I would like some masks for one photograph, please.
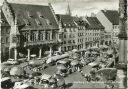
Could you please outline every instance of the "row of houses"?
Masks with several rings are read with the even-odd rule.
[[[21,54],[27,55],[29,61],[31,54],[35,54],[40,58],[48,51],[51,56],[55,50],[64,51],[62,52],[70,51],[74,49],[78,49],[79,50],[94,46],[98,46],[105,43],[106,45],[110,45],[111,42],[113,42],[111,38],[113,38],[117,41],[116,37],[118,28],[118,12],[116,11],[103,10],[96,15],[94,16],[88,17],[84,17],[72,16],[70,11],[69,9],[69,13],[65,14],[55,14],[55,13],[50,3],[48,6],[43,5],[39,5],[23,4],[10,3],[5,0],[1,8],[1,18],[0,16],[1,21],[0,26],[1,24],[1,57],[2,61],[7,59],[9,58],[13,58],[16,60],[20,57],[20,53]],[[115,19],[107,18],[114,15]],[[115,14],[110,14],[110,13],[114,13]],[[117,19],[117,21],[114,20]]]

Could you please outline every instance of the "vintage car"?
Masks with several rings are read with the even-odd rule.
[[[15,64],[19,64],[19,62],[14,59],[9,59],[8,58],[7,63],[15,65]]]

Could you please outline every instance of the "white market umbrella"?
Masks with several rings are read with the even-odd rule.
[[[94,46],[90,48],[96,49],[99,47],[96,46]]]
[[[12,68],[5,67],[4,70],[6,72],[10,71],[11,69]]]
[[[9,77],[3,77],[5,78],[1,78],[1,82],[2,82],[12,79]]]
[[[74,52],[75,52],[79,51],[76,49],[71,50]]]
[[[111,51],[107,51],[108,54],[113,54],[113,53],[112,49]]]
[[[57,84],[59,86],[61,86],[65,84],[65,80],[62,78],[60,79],[58,79]]]
[[[65,64],[69,61],[67,60],[59,60],[58,63]]]
[[[77,60],[73,60],[71,63],[71,65],[77,65],[79,62]]]
[[[29,65],[39,65],[43,64],[43,61],[41,60],[31,60],[30,62],[29,60]]]
[[[52,58],[47,58],[49,59],[45,62],[48,64],[54,61],[53,60]]]
[[[117,69],[115,68],[103,68],[97,71],[98,74],[102,74],[106,79],[110,79],[116,76],[117,72]]]
[[[47,74],[43,74],[41,77],[41,79],[49,80],[52,76]]]
[[[33,55],[29,55],[32,57],[36,57],[36,54],[31,54]]]
[[[94,62],[88,64],[93,67],[100,65],[98,63]]]
[[[19,67],[13,67],[12,69],[11,67],[10,74],[11,75],[15,75],[19,76],[20,75],[24,75],[25,70],[24,72],[23,68]]]
[[[67,68],[63,65],[59,65],[58,64],[57,69],[62,70],[66,69]]]

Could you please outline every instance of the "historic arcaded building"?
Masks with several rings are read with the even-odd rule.
[[[9,55],[9,52],[10,40],[9,41],[10,37],[9,34],[10,36],[10,30],[11,28],[4,15],[2,11],[0,14],[1,14],[0,18],[1,22],[0,23],[1,29],[0,33],[1,31],[1,59],[7,59],[8,59]],[[4,60],[0,60],[2,61]]]
[[[5,0],[2,6],[1,11],[2,15],[1,20],[2,30],[1,28],[2,41],[1,39],[2,47],[2,54],[3,56],[8,54],[10,58],[14,58],[16,60],[21,56],[18,54],[23,54],[27,56],[28,60],[30,59],[30,55],[32,54],[36,54],[40,59],[45,51],[48,51],[50,56],[51,54],[52,56],[53,51],[58,50],[58,48],[60,48],[62,33],[57,20],[53,9],[50,3],[48,6],[40,5],[23,4],[9,3]],[[2,60],[4,60],[4,57],[2,57]]]

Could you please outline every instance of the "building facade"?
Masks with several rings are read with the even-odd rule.
[[[90,16],[92,17],[87,17],[83,19],[87,22],[87,24],[85,32],[85,41],[86,45],[85,43],[86,47],[86,48],[96,46],[98,47],[102,41],[104,37],[104,27],[97,18],[98,17],[92,16],[94,17]]]
[[[109,44],[113,42],[117,44],[119,43],[119,40],[117,36],[119,32],[119,15],[118,11],[114,10],[102,10],[98,13],[96,14],[98,15],[96,15],[98,19],[102,24],[105,28],[106,34],[105,34],[108,38],[105,39],[106,43]]]
[[[5,16],[6,20],[8,23],[10,27],[9,33],[9,52],[10,58],[14,58],[16,61],[18,57],[20,57],[19,53],[26,55],[29,61],[30,59],[31,54],[36,54],[40,59],[46,50],[47,51],[49,52],[49,55],[52,55],[53,51],[58,50],[59,44],[61,44],[61,38],[60,38],[62,34],[60,30],[59,29],[58,21],[56,17],[53,9],[50,3],[48,6],[37,5],[23,4],[9,3],[5,0],[1,8],[4,16]]]
[[[1,26],[1,58],[5,59],[6,60],[7,60],[9,56],[9,52],[10,40],[9,41],[10,37],[9,35],[11,27],[10,26],[5,17],[3,14],[2,10],[0,14],[1,14],[0,21],[1,19],[1,24],[0,22]],[[3,61],[2,59],[1,61]]]
[[[62,47],[62,51],[67,52],[65,51],[70,51],[77,48],[77,29],[78,31],[76,23],[74,21],[72,16],[70,15],[65,15],[67,14],[63,15],[57,14],[59,15],[56,15],[58,19],[58,20],[60,23],[63,30],[63,38]]]
[[[87,48],[85,46],[85,40],[86,28],[87,24],[86,21],[85,21],[80,17],[76,16],[75,18],[74,16],[74,20],[77,26],[78,31],[77,29],[78,33],[77,31],[77,49],[80,50]]]

